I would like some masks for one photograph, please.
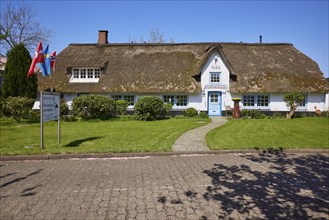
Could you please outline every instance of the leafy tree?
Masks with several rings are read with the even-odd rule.
[[[290,112],[289,112],[286,117],[287,119],[291,119],[295,112],[297,108],[301,103],[305,101],[305,95],[302,94],[297,92],[293,92],[295,93],[290,93],[284,96],[284,101],[288,104],[286,105],[290,108]]]
[[[14,96],[12,97],[21,96],[33,98],[36,98],[37,94],[37,88],[38,88],[36,75],[34,74],[27,79],[27,74],[32,60],[30,55],[24,44],[18,44],[12,49],[7,53],[8,60],[7,61],[6,66],[3,77],[2,95],[5,97]]]
[[[20,43],[24,43],[28,50],[30,50],[40,41],[46,41],[51,36],[51,32],[47,28],[43,27],[40,23],[35,20],[37,14],[35,10],[29,6],[24,4],[20,4],[17,8],[13,7],[10,2],[5,7],[1,7],[0,20],[0,48],[10,50]]]

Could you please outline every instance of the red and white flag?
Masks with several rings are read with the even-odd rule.
[[[40,41],[39,43],[35,53],[30,67],[28,72],[28,76],[29,78],[31,74],[32,75],[35,71],[34,70],[36,66],[37,63],[45,63],[44,53],[43,50],[42,44]]]

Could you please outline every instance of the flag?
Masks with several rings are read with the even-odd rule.
[[[39,42],[31,64],[28,72],[28,77],[34,73],[35,72],[34,70],[36,66],[37,63],[44,63],[45,59],[44,61],[44,56],[43,51],[42,42]]]
[[[52,52],[52,54],[50,56],[50,65],[52,70],[54,71],[55,70],[56,58],[56,51]]]
[[[46,70],[47,74],[45,75],[50,75],[51,73],[51,69],[50,56],[49,49],[49,45],[47,45],[44,51],[45,61]]]

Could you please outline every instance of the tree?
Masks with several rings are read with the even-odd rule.
[[[148,41],[148,43],[165,43],[164,34],[165,33],[160,33],[158,28],[154,29],[153,28],[150,32],[150,37]]]
[[[284,100],[287,104],[290,109],[290,111],[287,115],[286,117],[287,119],[291,119],[295,112],[297,108],[301,103],[305,101],[305,95],[302,94],[297,92],[293,92],[295,93],[290,93],[284,96]]]
[[[0,22],[0,46],[4,49],[9,50],[13,48],[18,44],[23,43],[30,52],[39,41],[46,41],[50,37],[51,33],[48,29],[44,27],[38,22],[34,20],[37,14],[34,9],[28,6],[29,5],[22,4],[17,8],[13,7],[10,3],[2,10],[1,9]]]
[[[36,98],[37,94],[37,78],[35,74],[27,78],[27,74],[32,60],[30,55],[24,44],[18,44],[12,49],[7,53],[8,60],[7,61],[3,76],[3,80],[2,93],[4,97],[14,96],[12,97],[21,96],[33,98]]]
[[[140,43],[167,43],[167,42],[164,36],[164,33],[160,33],[159,29],[157,28],[155,29],[151,29],[149,33],[149,39],[147,40],[144,39],[144,36],[141,36],[140,41]],[[137,41],[133,38],[132,38],[129,33],[129,42],[132,43],[136,43]],[[174,38],[170,38],[169,43],[174,43],[176,42],[172,39]]]

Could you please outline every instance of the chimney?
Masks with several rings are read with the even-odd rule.
[[[262,43],[262,35],[259,36],[260,40],[260,43]]]
[[[106,30],[99,30],[98,35],[98,44],[107,44],[108,42],[108,31]]]

